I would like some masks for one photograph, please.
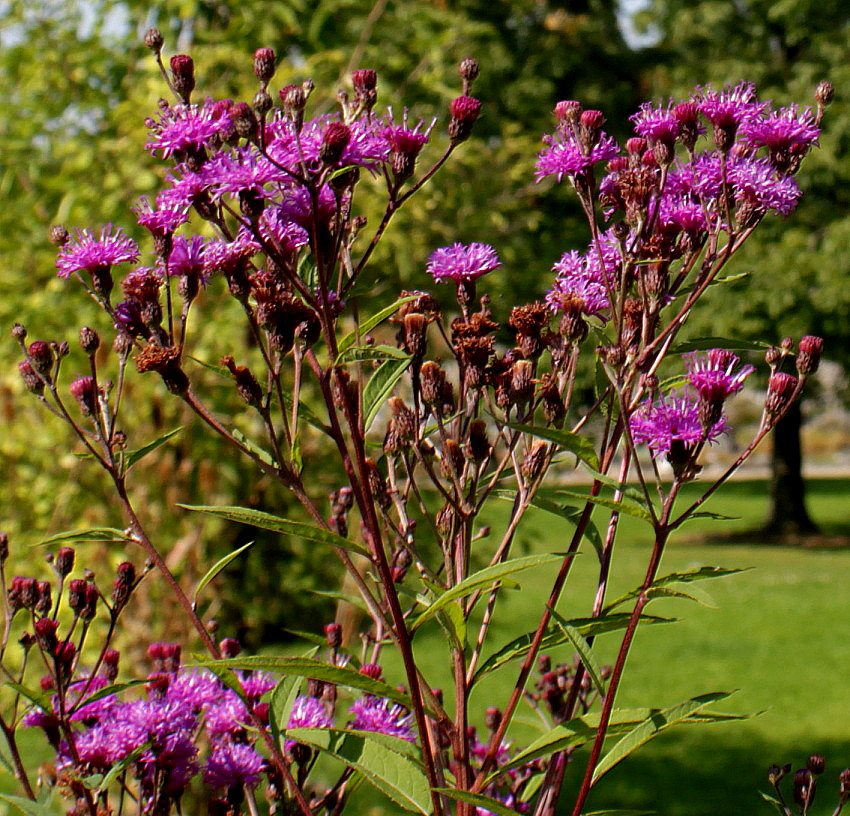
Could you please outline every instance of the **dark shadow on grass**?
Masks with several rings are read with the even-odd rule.
[[[766,741],[739,729],[737,735],[717,727],[693,728],[663,735],[625,760],[602,779],[584,807],[584,812],[621,809],[649,811],[665,816],[768,816],[776,811],[761,798],[759,791],[773,793],[766,778],[769,765],[791,763],[792,771],[805,766],[808,756],[817,752],[826,757],[826,770],[820,781],[812,813],[832,813],[838,798],[838,774],[850,764],[850,738],[843,740],[788,743]],[[569,814],[578,781],[583,772],[586,755],[578,756],[570,771],[559,814]],[[786,779],[782,789],[787,800],[792,801],[791,779]]]

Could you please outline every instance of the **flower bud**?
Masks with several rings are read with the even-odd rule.
[[[164,38],[161,32],[155,28],[149,28],[144,36],[143,41],[146,48],[159,55],[164,44]]]
[[[342,627],[339,623],[333,622],[325,625],[324,630],[326,640],[329,647],[336,649],[342,645]]]
[[[835,89],[833,83],[827,80],[823,80],[817,84],[815,92],[815,99],[818,105],[823,107],[827,106],[833,101]]]
[[[776,372],[770,376],[765,406],[765,414],[768,421],[773,421],[784,411],[790,402],[798,385],[799,381],[796,377],[782,372]]]
[[[103,659],[103,674],[109,682],[114,682],[118,675],[120,654],[118,650],[114,649],[108,649],[104,652]]]
[[[458,71],[463,83],[463,95],[468,96],[471,91],[473,82],[479,75],[479,64],[477,60],[468,57],[462,60],[459,65]]]
[[[327,128],[324,135],[322,145],[319,152],[320,159],[327,165],[333,166],[339,163],[351,138],[351,132],[348,126],[339,122],[332,122]]]
[[[825,769],[825,758],[820,754],[815,753],[811,755],[807,761],[807,769],[814,775],[821,775]]]
[[[256,93],[252,102],[252,106],[255,112],[261,116],[263,116],[271,110],[273,106],[273,100],[266,90],[261,90]]]
[[[255,51],[253,59],[253,69],[256,76],[264,86],[271,80],[275,72],[276,64],[275,52],[270,48],[260,48]]]
[[[263,391],[253,374],[247,367],[237,366],[232,356],[227,356],[221,359],[221,364],[229,369],[235,380],[237,392],[242,400],[252,407],[258,407],[262,405],[263,397]]]
[[[18,363],[18,369],[26,389],[31,393],[41,395],[44,390],[44,382],[35,371],[29,362],[25,360]]]
[[[355,92],[354,102],[355,106],[359,106],[368,111],[373,108],[377,100],[377,72],[371,69],[360,69],[352,73],[352,81]]]
[[[95,618],[99,597],[99,593],[95,584],[91,583],[86,583],[85,594],[85,600],[80,612],[80,616],[84,621],[89,622]]]
[[[72,382],[69,388],[72,395],[78,402],[82,413],[87,416],[92,415],[96,412],[97,402],[97,389],[95,381],[91,375],[78,378]]]
[[[554,115],[559,122],[569,123],[574,125],[578,123],[582,108],[580,102],[573,100],[562,100],[557,103],[554,109]]]
[[[58,621],[47,618],[43,618],[35,622],[35,633],[36,641],[43,652],[49,655],[54,655],[58,643],[58,639],[56,633],[58,626]]]
[[[807,809],[813,800],[814,796],[814,781],[811,772],[807,769],[800,769],[795,772],[793,782],[793,791],[794,801],[799,805]]]
[[[448,134],[451,140],[452,144],[456,145],[467,140],[471,134],[475,122],[479,117],[481,109],[481,102],[473,97],[464,95],[453,100],[450,105],[450,111],[451,117],[448,128]]]
[[[522,462],[520,470],[523,477],[529,482],[534,481],[541,473],[545,464],[547,448],[547,443],[541,440],[536,440]]]
[[[49,377],[54,363],[54,355],[49,343],[37,340],[30,343],[27,353],[29,362],[35,371],[45,377]]]
[[[363,664],[358,672],[374,680],[380,680],[382,676],[382,670],[380,666],[376,664]]]
[[[494,731],[498,728],[502,720],[502,712],[496,707],[488,707],[485,712],[485,724],[489,730]]]
[[[171,57],[170,64],[172,75],[172,82],[175,91],[187,105],[190,102],[191,94],[195,87],[194,63],[192,58],[188,55],[179,54]]]
[[[58,552],[55,562],[57,571],[62,577],[66,577],[73,570],[75,559],[75,550],[70,547],[61,547]]]
[[[491,450],[491,446],[486,434],[486,423],[481,419],[474,419],[470,425],[467,448],[467,454],[475,463],[480,463],[486,459],[490,454]]]
[[[463,474],[465,459],[461,446],[454,440],[450,439],[446,439],[443,445],[441,464],[441,470],[444,476],[449,480],[460,479]]]
[[[70,238],[69,232],[65,226],[60,224],[51,226],[49,233],[49,238],[50,242],[59,247],[64,246]]]
[[[96,352],[100,344],[100,339],[98,333],[93,329],[89,327],[82,327],[80,331],[80,343],[81,347],[86,354],[90,356]]]
[[[259,123],[256,115],[250,105],[245,102],[236,102],[228,108],[228,113],[233,123],[236,134],[247,141],[252,142],[256,140],[259,129]]]
[[[68,589],[68,604],[75,616],[79,616],[84,608],[86,600],[86,592],[87,582],[82,579],[74,579],[69,582]]]
[[[114,611],[118,611],[125,606],[135,585],[136,573],[134,565],[130,562],[123,562],[118,566],[117,573],[113,586],[112,598]]]
[[[796,363],[797,372],[802,376],[813,374],[818,370],[819,363],[823,349],[824,342],[822,338],[815,336],[805,336],[800,339],[798,346],[798,353]]]
[[[241,653],[242,649],[241,643],[236,638],[225,638],[220,642],[219,647],[223,657],[227,659],[232,659],[236,657]]]

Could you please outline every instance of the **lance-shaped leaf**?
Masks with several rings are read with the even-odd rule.
[[[0,801],[4,801],[28,816],[55,816],[55,812],[54,808],[50,806],[48,802],[34,801],[28,798],[10,794],[0,794]]]
[[[348,766],[360,772],[364,778],[398,805],[406,810],[427,815],[431,813],[431,793],[425,773],[417,757],[418,750],[407,741],[386,735],[363,731],[345,731],[332,729],[302,728],[286,730],[285,737],[311,746],[340,760]]]
[[[530,502],[531,506],[562,518],[572,525],[577,526],[582,515],[584,508],[562,504],[549,498],[538,491],[532,498]],[[592,521],[588,521],[583,534],[593,546],[597,553],[601,553],[603,545],[598,530]],[[501,500],[513,502],[517,496],[516,491],[502,490],[495,490],[490,494]]]
[[[380,409],[386,401],[394,386],[403,375],[410,364],[410,358],[394,360],[388,360],[380,365],[367,382],[363,390],[363,404],[364,428],[368,430]]]
[[[364,319],[360,321],[358,332],[351,332],[342,337],[339,341],[337,345],[338,354],[341,354],[348,349],[353,347],[357,341],[358,333],[360,337],[367,333],[396,312],[400,306],[417,299],[420,295],[411,295],[400,298],[391,304],[370,317]]]
[[[410,709],[414,706],[409,696],[383,681],[376,680],[345,666],[337,666],[307,657],[285,657],[258,655],[211,661],[199,658],[198,663],[213,670],[224,670],[228,669],[266,671],[287,675],[295,675],[358,689],[378,697],[385,697]]]
[[[576,651],[589,677],[600,695],[604,697],[606,691],[601,669],[590,644],[581,633],[558,613],[554,609],[550,609],[552,618]]]
[[[126,458],[125,471],[129,471],[133,466],[145,456],[159,448],[183,430],[182,426],[174,429],[161,436],[147,445],[128,453]]]
[[[197,506],[178,504],[178,506],[191,511],[200,512],[268,530],[351,551],[368,556],[368,551],[361,545],[323,529],[306,523],[292,521],[266,512],[235,506]]]
[[[620,500],[601,496],[594,496],[577,492],[564,490],[558,490],[555,494],[585,502],[589,502],[607,509],[622,513],[653,523],[653,519],[645,501],[637,501],[633,498],[625,495],[621,496]]]
[[[692,583],[715,578],[721,578],[748,570],[750,568],[726,568],[707,566],[681,572],[669,573],[654,580],[647,591],[647,595],[651,598],[666,597],[679,597],[704,603],[705,601],[697,596],[677,589],[670,589],[671,585]],[[642,590],[638,587],[623,595],[608,604],[604,611],[609,612],[638,596]]]
[[[352,347],[339,354],[336,361],[335,365],[342,365],[365,361],[390,360],[394,360],[409,359],[410,355],[397,347],[386,345],[376,345],[374,346]]]
[[[711,705],[730,696],[731,692],[715,692],[699,696],[662,710],[655,710],[647,718],[632,729],[615,744],[598,763],[594,771],[592,785],[608,771],[638,748],[659,734],[673,726],[685,722],[692,714],[698,714]]]
[[[509,428],[554,443],[559,447],[575,454],[579,460],[583,461],[596,471],[599,467],[599,460],[593,441],[588,438],[569,431],[540,426],[535,426],[516,423],[505,423]]]
[[[713,336],[693,339],[682,342],[671,349],[671,353],[675,354],[719,348],[735,351],[764,351],[769,348],[769,344],[761,341],[752,341],[734,338],[729,338]]]
[[[251,541],[219,559],[204,575],[199,581],[194,594],[193,601],[193,605],[196,605],[201,592],[224,568],[255,543],[255,541]]]
[[[289,721],[292,709],[304,682],[305,678],[293,674],[283,676],[272,691],[269,698],[269,719],[272,735],[276,743],[279,743],[281,732]],[[312,660],[319,651],[318,646],[308,650],[304,657]]]
[[[480,666],[473,679],[473,684],[489,673],[515,660],[523,657],[528,653],[534,637],[535,632],[528,632],[512,640],[492,655]],[[583,618],[572,619],[567,622],[585,638],[626,628],[630,617],[628,613],[607,614],[597,618]],[[570,641],[560,629],[555,628],[545,634],[541,643],[541,649],[549,650]],[[643,625],[675,622],[676,619],[641,614],[640,624]]]
[[[421,624],[430,619],[438,612],[453,602],[468,595],[477,589],[505,579],[509,576],[537,566],[562,560],[563,555],[550,553],[512,559],[508,561],[487,567],[475,573],[453,587],[445,591],[437,598],[416,618],[411,627],[411,631],[415,631]],[[420,602],[427,603],[424,597],[420,596]]]
[[[261,461],[273,468],[278,468],[279,465],[274,458],[271,453],[265,450],[257,445],[237,428],[232,428],[231,433],[236,440],[249,450]]]
[[[133,539],[123,531],[113,528],[83,528],[74,530],[61,532],[28,546],[35,548],[36,547],[62,545],[73,543],[93,542],[110,543],[126,543]]]

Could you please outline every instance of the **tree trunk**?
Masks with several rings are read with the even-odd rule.
[[[771,486],[771,513],[765,528],[766,533],[777,536],[794,535],[818,532],[818,528],[808,514],[805,503],[805,486],[802,474],[802,455],[800,434],[802,421],[802,416],[799,402],[795,402],[783,419],[778,422],[773,433],[772,473]]]

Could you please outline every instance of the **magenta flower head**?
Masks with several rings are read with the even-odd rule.
[[[690,383],[702,398],[711,401],[724,401],[727,397],[740,391],[746,378],[756,369],[751,365],[740,365],[740,358],[729,350],[723,349],[712,349],[703,354],[695,352],[685,356]]]
[[[761,103],[757,101],[755,85],[750,82],[742,82],[733,87],[727,86],[719,93],[710,86],[697,89],[697,100],[700,110],[712,124],[714,129],[714,141],[717,148],[723,152],[728,152],[734,142],[739,126],[759,118],[769,103]]]
[[[439,283],[448,279],[458,283],[466,283],[494,270],[501,265],[495,250],[492,246],[481,243],[472,243],[468,245],[456,243],[451,246],[441,248],[432,253],[428,260],[426,270]]]
[[[813,145],[817,145],[821,129],[816,125],[814,112],[809,107],[802,110],[793,105],[769,113],[766,117],[750,120],[741,125],[740,132],[742,140],[756,148],[767,147],[773,161],[791,151],[806,150]]]
[[[713,426],[706,429],[701,418],[699,402],[694,395],[686,391],[672,391],[653,402],[647,401],[638,408],[630,418],[630,427],[635,443],[648,445],[655,458],[666,458],[676,468],[684,465],[691,457],[695,448],[699,443],[716,441],[728,428],[722,414]]]
[[[306,695],[297,697],[293,705],[287,725],[287,729],[304,728],[333,728],[333,720],[324,703],[320,700]],[[290,752],[297,741],[291,740],[286,740],[285,749]]]
[[[97,237],[91,229],[78,229],[60,250],[56,264],[59,276],[65,278],[76,272],[84,271],[95,273],[101,270],[107,270],[116,263],[137,261],[139,257],[138,245],[118,228],[113,232],[112,224],[107,224]]]
[[[222,741],[214,744],[204,770],[204,781],[211,788],[229,788],[242,785],[254,788],[258,783],[265,764],[263,757],[249,744]]]
[[[348,712],[355,716],[350,725],[351,729],[380,733],[399,738],[414,743],[416,738],[412,726],[412,717],[400,705],[392,704],[388,699],[381,699],[366,695],[352,705]]]

